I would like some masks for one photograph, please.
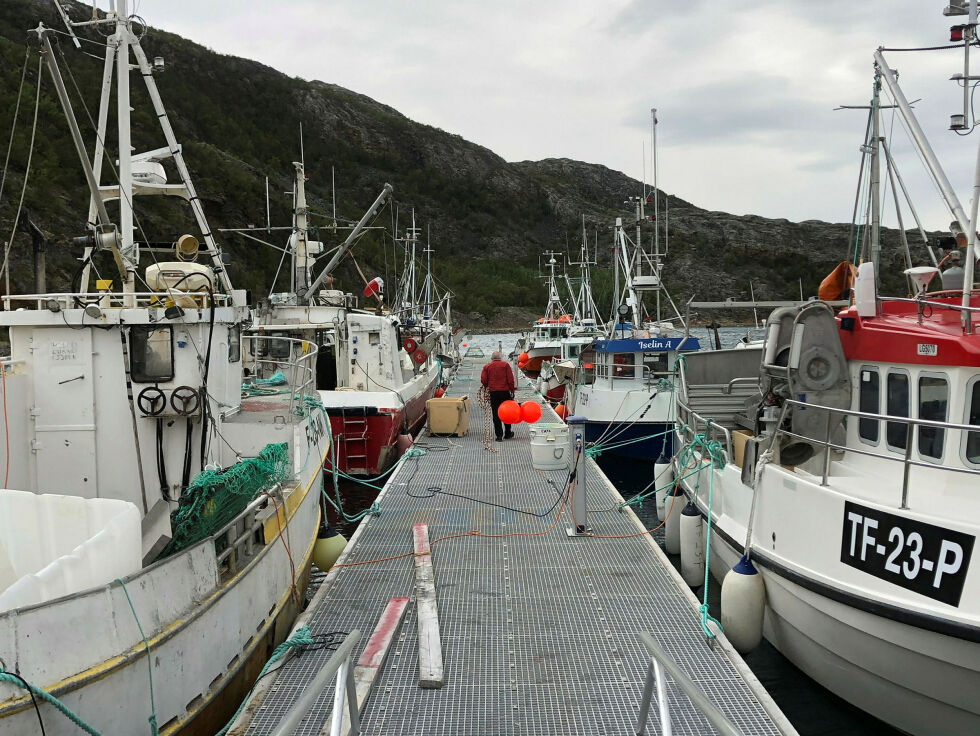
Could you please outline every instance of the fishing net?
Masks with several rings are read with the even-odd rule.
[[[173,536],[162,556],[172,555],[212,535],[233,519],[258,495],[292,476],[288,443],[267,444],[257,457],[244,459],[227,468],[204,471],[197,475],[180,497],[177,509],[171,515]]]

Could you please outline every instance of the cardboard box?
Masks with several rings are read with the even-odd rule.
[[[448,435],[462,437],[468,433],[469,427],[469,397],[450,397],[434,398],[427,400],[426,405],[428,424],[429,435]]]
[[[736,429],[731,434],[734,459],[735,464],[740,468],[743,466],[746,440],[754,435],[749,430],[743,429]]]

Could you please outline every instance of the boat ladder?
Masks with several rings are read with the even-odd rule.
[[[341,438],[348,470],[355,469],[361,469],[366,470],[368,466],[368,447],[367,434],[368,424],[366,416],[353,416],[343,415]]]

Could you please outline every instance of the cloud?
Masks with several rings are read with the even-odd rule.
[[[431,0],[417,2],[320,0],[210,0],[206,15],[199,12],[200,0],[143,1],[138,10],[152,25],[179,33],[221,52],[254,58],[295,76],[338,84],[388,104],[411,118],[459,134],[511,160],[569,157],[603,164],[639,178],[649,166],[649,108],[659,108],[660,174],[664,187],[704,208],[800,219],[848,220],[865,121],[862,112],[833,112],[839,104],[866,104],[871,94],[873,49],[882,44],[897,47],[944,44],[951,19],[941,16],[941,3],[895,0],[796,2],[752,0],[723,4],[697,0],[573,0],[503,1],[478,4]],[[976,143],[947,133],[948,115],[962,105],[957,87],[947,80],[963,63],[957,51],[920,54],[889,54],[909,98],[924,97],[917,111],[953,181],[968,200]],[[882,121],[899,136],[894,142],[895,157],[928,227],[949,221],[945,208],[889,110]]]

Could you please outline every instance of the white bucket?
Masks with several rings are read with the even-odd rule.
[[[529,425],[530,443],[533,467],[538,470],[567,470],[571,457],[568,440],[568,426],[563,423],[550,424],[546,423]]]

